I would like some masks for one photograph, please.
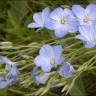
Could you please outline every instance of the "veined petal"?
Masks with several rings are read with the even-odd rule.
[[[4,80],[4,79],[1,75],[0,77],[0,89],[6,88],[8,86],[8,82]]]
[[[38,74],[38,68],[34,68],[32,72],[32,74],[33,78],[37,85],[41,84],[45,84],[49,77],[50,77],[50,73],[44,73],[41,75]]]
[[[83,41],[87,41],[86,38],[79,34],[79,36],[78,34],[75,38],[79,39]]]
[[[10,65],[14,64],[15,64],[15,63],[11,61],[11,60],[6,57],[2,56],[0,56],[0,62],[4,63],[6,67],[6,70],[9,71],[10,71],[12,66]]]
[[[55,36],[59,38],[61,38],[67,34],[68,32],[63,29],[56,29],[55,32]]]
[[[59,28],[58,22],[55,20],[50,18],[49,17],[45,23],[45,27],[51,30],[56,30],[54,29]]]
[[[89,26],[83,26],[79,27],[79,29],[80,35],[78,37],[78,35],[76,36],[84,41],[86,41],[85,47],[87,48],[91,48],[95,46],[96,44],[96,25],[91,25]],[[84,38],[85,38],[85,39],[84,40]]]
[[[34,77],[38,75],[38,67],[37,66],[33,68],[32,73],[33,78]]]
[[[61,55],[63,50],[62,46],[60,45],[55,45],[57,46],[53,46],[53,49],[55,53],[55,55]]]
[[[52,67],[50,63],[50,58],[44,56],[40,56],[40,55],[36,57],[34,61],[36,65],[36,66],[41,67],[44,72],[49,72],[50,71]]]
[[[7,57],[4,57],[4,56],[0,56],[0,60],[1,62],[5,63],[6,66],[6,70],[7,70],[7,75],[6,75],[6,78],[5,81],[0,78],[0,83],[1,85],[0,86],[2,86],[3,83],[5,87],[9,85],[12,84],[13,81],[16,79],[17,76],[18,76],[19,74],[16,73],[17,72],[16,70],[18,70],[19,73],[19,71],[16,66],[15,63],[9,60]],[[15,68],[14,68],[15,67]],[[16,74],[15,73],[16,73]]]
[[[0,81],[0,89],[6,88],[8,86],[8,82],[6,81]]]
[[[36,76],[36,79],[40,85],[41,82],[41,84],[45,84],[46,82],[49,78],[50,74],[49,73],[45,73],[41,76]]]
[[[51,62],[43,56],[39,55],[35,58],[34,63],[37,64],[35,65],[39,67],[42,66],[45,62],[45,64]]]
[[[40,55],[50,57],[54,57],[54,51],[52,47],[53,46],[51,46],[47,44],[46,44],[44,45],[43,45],[39,52]]]
[[[69,17],[70,18],[74,20],[76,19],[74,15],[73,16],[73,12],[69,9],[67,8],[66,7],[62,13],[63,17],[64,15]]]
[[[89,4],[86,9],[86,11],[92,20],[96,20],[96,4]]]
[[[14,83],[16,79],[20,73],[16,66],[17,65],[12,65],[12,66],[11,70],[7,73],[6,78],[6,79],[9,83],[10,84]]]
[[[45,72],[50,72],[53,66],[51,64],[47,63],[45,65],[41,66],[41,67],[44,73]]]
[[[11,83],[13,83],[11,81],[15,80],[14,79],[14,77],[11,72],[8,72],[6,76],[6,81],[7,81]]]
[[[15,66],[17,65],[13,65],[11,71],[12,75],[15,77],[17,77],[20,73],[17,67]]]
[[[84,14],[85,11],[84,8],[79,5],[73,5],[72,8],[73,13],[79,18],[81,18]]]
[[[44,27],[36,23],[30,23],[29,25],[28,23],[28,28],[35,28]]]
[[[68,32],[73,33],[77,32],[78,30],[78,22],[74,22],[74,21],[70,23],[68,27]]]
[[[50,18],[57,21],[60,20],[61,15],[63,11],[63,9],[59,7],[57,8],[51,12],[49,18]]]
[[[0,56],[0,62],[6,63],[10,65],[14,63],[6,57],[4,56]]]
[[[43,26],[42,17],[42,12],[37,12],[39,13],[35,13],[33,16],[34,21],[38,24]]]
[[[74,71],[74,69],[72,65],[66,62],[64,65],[65,66],[63,66],[59,69],[59,73],[62,77],[66,78],[70,78],[72,75]]]
[[[91,26],[81,26],[79,27],[79,31],[82,36],[85,37],[87,41],[90,41],[93,38],[91,37],[92,36],[92,31],[93,31],[93,29],[91,30]],[[91,37],[91,38],[90,37]]]
[[[96,46],[96,41],[92,42],[88,42],[85,44],[85,48],[92,48]]]
[[[64,61],[64,57],[63,56],[55,55],[55,65],[54,66],[62,64]]]
[[[63,50],[62,46],[58,45],[57,46],[53,46],[53,48],[55,55],[55,66],[58,65],[62,64],[64,60],[64,57],[62,55]]]
[[[45,23],[50,13],[50,11],[49,7],[46,7],[42,12],[42,19],[44,23]]]

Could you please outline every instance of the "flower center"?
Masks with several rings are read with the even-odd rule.
[[[90,19],[89,17],[86,13],[83,19],[83,22],[86,23],[87,23],[91,20]]]
[[[61,21],[61,24],[65,24],[66,22],[63,18]]]
[[[67,21],[65,20],[68,19],[64,16],[62,17],[61,18],[60,23],[63,25],[65,25]]]

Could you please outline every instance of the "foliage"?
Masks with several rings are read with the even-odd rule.
[[[70,8],[73,4],[77,3],[82,5],[83,6],[84,6],[91,2],[96,2],[96,0],[45,0],[0,0],[0,42],[4,42],[0,46],[0,55],[7,56],[13,61],[18,63],[17,64],[17,65],[21,73],[19,79],[20,82],[17,82],[14,86],[1,90],[0,91],[0,96],[66,96],[95,96],[96,90],[96,48],[88,49],[84,48],[82,42],[74,38],[74,34],[69,35],[69,34],[62,39],[57,39],[52,35],[53,33],[46,29],[41,30],[38,34],[33,29],[31,30],[27,28],[27,25],[32,21],[32,17],[33,13],[34,13],[41,10],[47,6],[50,6],[51,9],[55,8],[59,6],[67,6]],[[31,76],[31,72],[33,68],[34,64],[34,59],[38,52],[38,51],[43,44],[46,44],[44,43],[55,44],[60,44],[64,47],[64,51],[63,54],[70,63],[74,65],[75,69],[79,70],[78,71],[73,77],[69,79],[65,79],[60,77],[54,72],[53,71],[52,76],[45,85],[43,85],[37,86],[34,82]]]

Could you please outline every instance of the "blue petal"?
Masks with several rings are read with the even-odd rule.
[[[6,64],[6,67],[5,67],[7,71],[10,71],[12,66],[10,64]]]
[[[59,7],[57,8],[51,12],[49,17],[52,19],[56,20],[57,22],[59,20],[63,11],[63,9]]]
[[[52,57],[50,56],[54,57],[54,51],[52,47],[53,46],[51,46],[47,44],[46,44],[44,45],[43,45],[39,52],[40,55],[50,57]]]
[[[78,27],[74,25],[69,25],[68,30],[68,32],[73,33],[77,32],[78,31]]]
[[[87,12],[90,17],[93,21],[96,20],[96,4],[89,4],[86,9]]]
[[[55,53],[55,55],[59,55],[57,54],[61,55],[63,50],[62,46],[60,45],[55,45],[57,46],[53,46],[53,49]]]
[[[75,38],[79,39],[83,41],[87,41],[86,38],[81,35],[77,35]]]
[[[49,78],[50,74],[49,73],[45,73],[41,76],[36,76],[36,79],[39,84],[42,83],[40,84],[45,84],[46,82]]]
[[[9,82],[14,80],[14,77],[11,72],[8,72],[6,76],[6,81],[8,81]]]
[[[9,84],[10,86],[16,82],[16,78],[9,72],[6,76],[6,81],[8,82],[8,86]]]
[[[36,84],[39,85],[41,83],[37,81],[39,80],[35,77],[38,76],[38,67],[34,67],[32,71],[32,76]]]
[[[11,70],[11,65],[15,63],[13,62],[6,57],[2,56],[0,56],[0,62],[1,62],[5,63],[6,67],[6,70],[9,71]]]
[[[90,25],[88,26],[83,26],[79,27],[79,31],[82,35],[83,36],[85,37],[88,42],[95,41],[96,39],[96,25]]]
[[[53,66],[51,64],[49,65],[50,64],[46,64],[42,66],[42,70],[45,72],[50,72]]]
[[[62,64],[64,62],[64,58],[65,57],[61,56],[56,55],[55,58],[55,66],[58,65]]]
[[[55,54],[55,65],[59,65],[63,63],[64,59],[64,57],[62,55],[63,50],[62,46],[58,45],[57,46],[53,46],[53,47]]]
[[[46,22],[45,23],[45,27],[51,30],[55,30],[55,29],[59,28],[58,21],[54,20],[55,19],[48,18]]]
[[[14,62],[10,61],[7,57],[1,56],[0,57],[0,62],[6,63],[5,64],[6,66],[6,70],[11,72],[12,70],[12,74],[17,74],[19,72]],[[17,73],[17,71],[18,71],[18,72]]]
[[[40,56],[37,56],[34,60],[35,65],[39,67],[42,66],[42,62],[41,58],[43,58],[39,55]]]
[[[50,60],[49,60],[46,58],[42,56],[38,55],[35,59],[34,62],[36,66],[40,67],[47,63],[51,64],[50,63]]]
[[[4,87],[7,83],[7,85],[10,85],[16,77],[17,75],[17,70],[18,70],[16,66],[14,62],[10,61],[7,57],[0,56],[0,62],[1,62],[5,63],[7,72],[8,72],[6,76],[6,81],[0,79],[2,81],[1,84],[1,85],[4,84],[4,81],[5,83]],[[19,72],[20,71],[18,71],[18,72]]]
[[[8,82],[4,80],[4,79],[1,75],[0,77],[0,89],[6,88],[8,86]]]
[[[13,65],[11,71],[12,75],[15,77],[17,77],[20,73],[17,67],[15,66],[17,65]]]
[[[28,23],[28,28],[36,28],[43,27],[39,24],[35,23],[30,23],[29,25]]]
[[[92,42],[88,42],[85,44],[85,48],[92,48],[96,46],[96,41]]]
[[[79,38],[80,38],[85,41],[86,41],[85,47],[87,48],[91,48],[95,46],[96,44],[96,30],[95,25],[92,25],[88,26],[83,26],[79,27],[79,30],[80,34],[82,37],[79,36]],[[84,38],[85,38],[85,39],[84,40]]]
[[[80,19],[84,14],[85,11],[84,8],[79,5],[73,5],[72,8],[73,13]]]
[[[55,32],[55,36],[59,38],[61,38],[65,36],[68,32],[66,30],[62,29],[56,29]]]
[[[92,31],[95,30],[90,26],[80,26],[79,29],[80,34],[84,37],[87,39],[85,40],[90,40],[90,36],[92,35]],[[91,31],[91,29],[92,29],[92,30]]]
[[[77,21],[73,21],[71,19],[68,27],[68,32],[73,33],[77,32],[78,31],[78,27],[79,23]]]
[[[33,77],[38,75],[38,67],[36,67],[38,66],[34,67],[32,71],[32,75]]]
[[[7,58],[8,57],[0,56],[0,62],[6,63],[11,65],[12,64],[14,63]]]
[[[49,7],[45,7],[47,8],[43,9],[42,14],[42,19],[44,23],[45,23],[50,13],[50,11]]]
[[[68,30],[68,32],[73,32],[71,33],[76,32],[77,32],[79,23],[76,19],[76,17],[74,16],[72,11],[67,8],[66,7],[62,13],[62,17],[66,16],[67,18],[66,17],[68,24],[66,27],[66,30]]]
[[[73,16],[73,12],[69,9],[67,8],[66,7],[62,13],[62,18],[64,16],[68,16],[69,17],[73,20],[75,20],[76,19],[74,15]]]
[[[8,86],[8,82],[4,81],[0,81],[0,89],[6,88]]]
[[[64,66],[61,67],[58,72],[59,72],[60,76],[65,77],[63,78],[67,78],[71,77],[74,71],[74,69],[72,65],[68,63],[65,63]]]
[[[50,73],[43,73],[43,75],[39,75],[38,72],[38,67],[34,67],[33,72],[32,70],[32,74],[33,78],[37,85],[41,84],[45,84],[48,79],[49,79]]]
[[[34,61],[34,64],[35,62],[36,66],[41,67],[44,72],[48,72],[51,71],[52,65],[50,63],[50,58],[43,56],[37,56]]]
[[[43,26],[42,18],[43,20],[42,16],[42,12],[37,12],[39,13],[35,13],[33,16],[34,21],[38,24],[42,26]]]

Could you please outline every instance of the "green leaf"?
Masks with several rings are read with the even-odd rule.
[[[83,81],[82,80],[80,76],[79,78],[78,78],[72,82],[72,84],[73,82],[72,87],[69,93],[71,96],[86,96],[86,94]],[[71,86],[71,85],[70,84],[70,86]]]
[[[27,2],[26,0],[12,0],[14,1],[9,1],[10,9],[9,11],[8,9],[8,22],[10,22],[13,27],[16,27],[21,24],[21,23],[23,19],[26,15],[28,13]]]
[[[88,0],[90,4],[91,3],[96,3],[96,0]]]
[[[0,96],[7,96],[7,90],[5,89],[0,89]]]

